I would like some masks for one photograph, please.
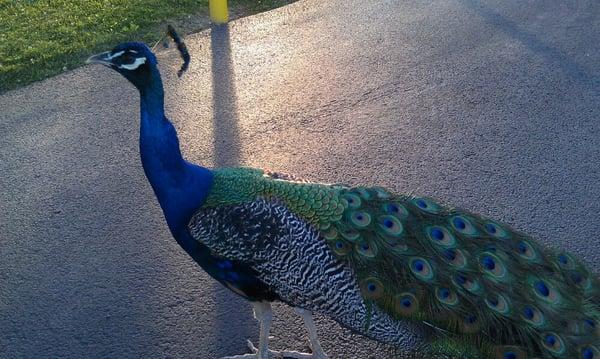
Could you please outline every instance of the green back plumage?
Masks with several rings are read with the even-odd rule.
[[[527,358],[573,358],[600,359],[600,299],[598,278],[570,254],[542,247],[528,236],[499,223],[468,212],[444,207],[429,199],[394,195],[381,188],[360,188],[289,181],[287,177],[252,169],[225,169],[215,171],[215,183],[206,205],[211,206],[249,201],[259,197],[273,198],[284,202],[288,208],[315,226],[338,258],[347,262],[357,275],[364,298],[398,318],[429,322],[456,343],[462,343],[480,356],[506,359]]]
[[[214,183],[205,206],[211,206],[232,204],[253,200],[258,197],[271,198],[283,201],[291,210],[310,222],[318,226],[341,220],[345,209],[343,200],[340,196],[341,187],[328,185],[285,180],[276,178],[261,170],[249,168],[227,168],[214,170]],[[282,175],[272,174],[277,177]],[[285,175],[286,179],[291,177]]]

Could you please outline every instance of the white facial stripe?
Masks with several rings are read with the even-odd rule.
[[[127,64],[119,66],[117,67],[121,69],[133,70],[137,68],[146,62],[146,57],[140,57],[135,59],[135,60],[136,61],[131,64]]]
[[[107,60],[111,60],[116,57],[120,56],[126,51],[120,51],[116,53],[111,55],[106,58]]]

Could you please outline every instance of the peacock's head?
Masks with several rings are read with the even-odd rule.
[[[94,55],[89,58],[85,63],[99,63],[115,70],[121,74],[137,87],[140,91],[149,86],[154,81],[162,86],[157,66],[157,60],[151,49],[147,47],[144,43],[136,42],[128,42],[116,46],[113,50]],[[187,69],[190,62],[190,56],[185,44],[174,28],[170,24],[167,27],[167,35],[171,37],[176,44],[183,61],[181,68],[178,73],[179,78]]]
[[[108,51],[94,55],[87,59],[86,63],[96,63],[104,65],[118,72],[126,78],[140,90],[149,85],[149,84],[158,73],[156,70],[157,60],[155,56],[152,52],[145,44],[137,42],[129,42],[118,45],[110,51]]]

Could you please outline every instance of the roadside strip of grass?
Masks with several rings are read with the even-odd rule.
[[[208,21],[208,0],[0,0],[0,93],[49,77],[82,65],[83,60],[92,53],[105,50],[123,41],[134,40],[150,43],[155,42],[163,36],[165,23],[172,22],[176,24],[190,15],[207,20],[192,23],[205,25]],[[230,0],[229,4],[233,14],[238,17],[271,9],[292,2],[291,0]],[[183,32],[194,32],[202,28],[183,28]]]

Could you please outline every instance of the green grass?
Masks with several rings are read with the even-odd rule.
[[[92,53],[108,49],[120,42],[128,40],[144,41],[150,43],[162,38],[164,29],[161,25],[190,15],[208,17],[208,0],[0,0],[0,93],[42,79],[82,65],[82,61]],[[230,7],[236,7],[238,13],[248,14],[266,10],[292,2],[288,0],[229,0]]]

